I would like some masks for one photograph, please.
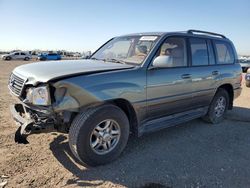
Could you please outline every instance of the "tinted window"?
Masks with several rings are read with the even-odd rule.
[[[170,60],[171,64],[172,65],[168,65],[168,67],[180,67],[187,66],[187,58],[186,47],[186,43],[184,38],[175,37],[171,37],[166,39],[158,51],[157,56],[168,56]]]
[[[230,45],[229,44],[222,41],[216,41],[214,42],[215,46],[216,58],[218,64],[230,64],[234,63],[234,60],[233,51]]]
[[[209,63],[210,65],[214,65],[215,63],[215,57],[213,49],[211,40],[207,40],[208,51],[209,57]]]
[[[58,54],[48,54],[48,56],[56,56]]]
[[[25,55],[25,53],[21,53],[21,55]]]
[[[19,53],[15,53],[14,55],[19,55]]]
[[[192,58],[192,64],[193,66],[208,65],[209,60],[208,55],[208,50],[206,40],[202,39],[198,39],[192,38],[194,39],[190,39],[191,52]]]

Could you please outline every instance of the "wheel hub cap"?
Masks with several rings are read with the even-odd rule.
[[[221,117],[224,113],[226,108],[226,100],[225,98],[221,96],[221,97],[217,99],[215,107],[215,114],[217,117]]]
[[[108,119],[101,122],[97,125],[96,125],[91,134],[90,139],[90,145],[92,150],[96,153],[100,155],[106,154],[113,150],[116,146],[119,141],[120,137],[120,127],[118,123],[114,120],[113,120]]]

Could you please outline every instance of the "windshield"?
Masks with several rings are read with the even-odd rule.
[[[119,63],[138,64],[138,65],[142,63],[149,53],[158,38],[158,36],[127,36],[125,37],[118,37],[113,39],[106,44],[95,53],[91,58],[91,59],[95,59],[107,61],[113,61]]]

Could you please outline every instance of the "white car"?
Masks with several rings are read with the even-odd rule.
[[[29,54],[24,52],[13,52],[13,53],[2,55],[2,59],[5,60],[25,60],[27,61],[31,59],[33,57]]]

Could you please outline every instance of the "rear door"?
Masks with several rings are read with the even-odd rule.
[[[219,78],[220,73],[215,64],[215,58],[213,50],[211,41],[209,39],[196,37],[191,37],[190,39],[189,37],[191,63],[190,72],[192,75],[192,81],[193,95],[194,101],[193,106],[196,108],[206,106],[208,106],[213,97],[216,86],[216,82]]]
[[[26,57],[26,54],[22,52],[20,53],[20,57],[18,58],[23,59]]]
[[[148,69],[147,74],[147,113],[149,119],[153,119],[176,113],[185,111],[192,108],[192,81],[191,76],[189,71],[187,53],[186,38],[182,37],[168,37],[163,43],[155,56],[155,58],[159,56],[170,56],[173,60],[171,67],[164,68]]]

